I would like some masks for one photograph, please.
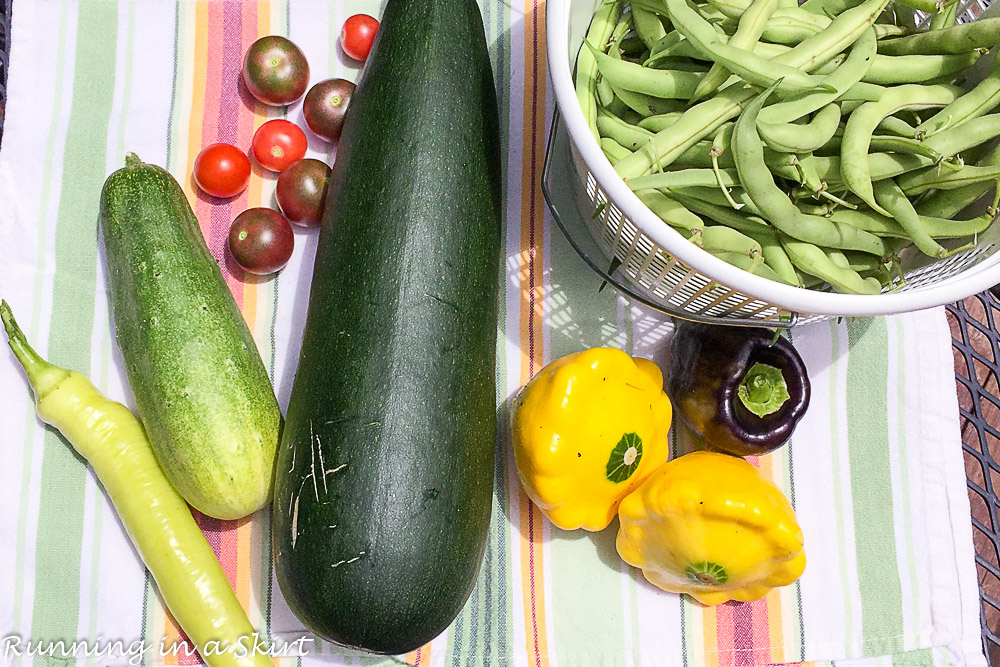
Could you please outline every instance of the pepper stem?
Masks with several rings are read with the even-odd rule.
[[[16,358],[23,368],[36,397],[36,401],[40,400],[68,375],[68,372],[42,359],[30,345],[17,323],[9,306],[5,300],[0,300],[0,318],[8,337],[8,344]]]
[[[758,362],[753,365],[746,374],[737,389],[738,398],[748,410],[760,418],[778,411],[781,407],[790,397],[786,382],[780,369],[769,365]]]

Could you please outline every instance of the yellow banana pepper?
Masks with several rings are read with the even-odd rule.
[[[516,465],[526,493],[558,528],[600,531],[611,522],[621,501],[667,460],[669,453],[667,437],[671,419],[671,406],[664,392],[661,370],[651,361],[632,357],[619,349],[595,348],[566,356],[544,367],[519,393],[512,408],[512,435]]]
[[[706,605],[717,605],[728,600],[751,601],[765,596],[770,589],[795,582],[805,568],[803,537],[789,502],[776,486],[761,476],[757,469],[741,458],[713,452],[695,452],[677,458],[661,467],[621,504],[619,509],[620,529],[617,538],[617,551],[626,562],[641,569],[649,582],[668,592],[686,593]]]

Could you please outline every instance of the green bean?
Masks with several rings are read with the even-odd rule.
[[[707,4],[696,4],[690,7],[698,16],[720,35],[726,34],[724,26],[731,17],[727,17],[724,13]],[[673,19],[670,15],[668,6],[667,14],[673,24]]]
[[[966,166],[960,170],[940,173],[937,168],[930,168],[902,175],[897,178],[897,183],[907,196],[913,196],[931,189],[947,190],[959,188],[976,183],[1000,181],[1000,166],[988,167]]]
[[[662,98],[688,99],[703,75],[690,72],[660,70],[646,67],[627,61],[615,59],[597,50],[587,42],[583,44],[589,49],[595,58],[597,67],[601,73],[615,88]]]
[[[839,69],[827,77],[826,82],[836,89],[834,93],[813,92],[785,101],[777,103],[762,110],[760,118],[762,122],[773,123],[791,122],[809,114],[833,102],[851,87],[859,82],[875,54],[876,40],[873,31],[867,29],[852,47],[847,59]]]
[[[662,3],[657,0],[629,0],[629,4],[633,9],[637,7],[659,16],[667,17],[667,13],[665,8]]]
[[[599,109],[598,113],[597,124],[601,136],[610,138],[631,151],[635,151],[647,143],[651,137],[652,133],[639,127],[627,123],[619,118]]]
[[[924,143],[911,138],[896,136],[877,135],[872,137],[870,144],[870,150],[880,152],[906,153],[920,155],[935,161],[935,163],[939,163],[945,159],[943,155]]]
[[[878,56],[872,61],[872,66],[863,78],[865,82],[887,85],[892,84],[921,83],[953,74],[970,67],[980,58],[981,52],[974,50],[962,54]]]
[[[977,201],[994,188],[993,184],[985,182],[972,184],[955,190],[944,190],[934,193],[929,197],[923,199],[917,206],[918,211],[923,215],[950,218]],[[980,160],[976,165],[982,167],[1000,166],[1000,143],[996,143]]]
[[[694,106],[675,124],[654,136],[644,150],[637,152],[615,165],[617,173],[624,178],[647,173],[657,164],[661,167],[669,164],[693,144],[739,114],[740,107],[754,96],[754,92],[741,85],[731,85],[712,98]],[[839,14],[825,31],[800,43],[785,53],[775,58],[774,62],[810,70],[842,51],[868,32],[874,19],[887,6],[888,0],[866,0],[862,4]],[[835,96],[804,112],[809,113],[833,101]],[[791,118],[781,119],[768,118],[768,122],[785,122],[799,118],[802,114]]]
[[[797,5],[788,7],[781,7],[772,15],[772,19],[787,19],[803,25],[814,27],[816,32],[822,31],[829,27],[832,21],[828,16],[813,13]]]
[[[991,114],[971,119],[959,126],[944,130],[924,139],[924,143],[946,156],[952,156],[990,141],[1000,135],[1000,114]]]
[[[860,3],[856,0],[807,0],[799,6],[804,10],[818,15],[831,16],[836,16],[847,10],[857,6]]]
[[[689,231],[704,228],[704,222],[700,217],[678,202],[657,190],[640,190],[635,193],[643,203],[662,220],[671,226],[683,228]]]
[[[855,251],[827,250],[826,253],[829,259],[842,268],[850,269],[859,272],[872,271],[878,268],[884,263],[882,259],[865,253],[859,253]]]
[[[881,283],[873,278],[863,278],[853,269],[839,266],[833,262],[824,250],[816,245],[798,240],[783,234],[781,240],[783,246],[793,264],[803,272],[821,278],[832,286],[836,290],[843,293],[860,294],[877,294],[881,292]]]
[[[632,152],[614,140],[608,137],[601,137],[599,142],[603,152],[613,166],[619,160],[631,154]]]
[[[627,115],[637,116],[639,115],[621,101],[622,100],[615,95],[612,101],[609,105],[598,107],[599,111],[602,107],[605,111],[624,119]]]
[[[846,60],[846,54],[839,54],[813,71],[817,75],[829,75],[831,74],[841,67]]]
[[[761,245],[765,264],[779,276],[779,281],[794,285],[801,285],[792,265],[773,230],[766,222],[757,216],[735,211],[725,206],[718,206],[699,199],[677,194],[676,198],[689,208],[717,222],[733,228],[755,240]]]
[[[780,283],[785,282],[765,263],[755,265],[755,261],[748,256],[739,254],[723,252],[713,252],[712,254],[721,259],[734,266],[764,278]]]
[[[887,90],[887,88],[879,85],[865,82],[858,82],[849,88],[840,96],[839,101],[844,103],[856,101],[862,102],[875,101],[880,100]],[[842,109],[845,113],[852,113],[856,108],[849,109],[843,106]]]
[[[776,185],[765,163],[763,151],[756,125],[759,111],[774,88],[774,86],[751,102],[737,120],[733,136],[733,149],[739,180],[752,200],[767,220],[779,230],[800,240],[828,247],[854,249],[881,255],[885,249],[881,239],[848,226],[838,226],[823,218],[802,214],[783,191]]]
[[[940,30],[948,27],[954,25],[956,17],[958,4],[957,0],[952,0],[939,10],[938,13],[933,15],[929,24],[929,30]]]
[[[874,193],[879,205],[878,210],[887,211],[886,215],[896,219],[920,251],[927,255],[940,258],[947,254],[947,250],[930,236],[912,205],[898,185],[891,179],[885,179],[874,184]]]
[[[900,4],[923,12],[929,14],[935,14],[943,4],[940,0],[895,0]]]
[[[832,211],[832,202],[819,205],[807,204],[797,201],[796,206],[800,212],[810,215],[825,217],[829,217]]]
[[[776,45],[794,45],[815,34],[817,31],[810,27],[795,23],[785,19],[770,22],[766,25],[761,37],[769,43]]]
[[[624,38],[619,42],[620,52],[624,55],[634,58],[639,56],[648,50],[646,46],[637,35],[633,34]]]
[[[778,57],[775,61],[800,68],[806,71],[811,71],[837,54],[845,50],[856,41],[868,30],[876,18],[887,6],[889,0],[866,0],[860,4],[843,11],[834,18],[827,29],[808,38],[794,47],[789,52]]]
[[[672,193],[672,198],[682,204],[688,209],[719,223],[729,226],[745,234],[753,234],[766,232],[770,229],[770,225],[760,217],[744,210],[737,211],[728,206],[725,202],[717,203],[709,202],[699,196],[693,196],[689,194],[695,191],[704,192],[707,188],[683,188]]]
[[[737,19],[741,17],[743,13],[750,5],[750,0],[707,0],[710,5],[723,14],[731,18]]]
[[[631,12],[627,10],[623,12],[611,35],[607,48],[608,56],[617,60],[622,59],[619,47],[620,42],[631,28]],[[614,99],[614,93],[610,84],[602,75],[598,79],[596,92],[599,104],[606,107],[610,105]]]
[[[876,33],[876,37],[881,40],[887,38],[903,36],[909,34],[908,29],[904,26],[892,24],[875,23],[873,27]]]
[[[781,44],[796,44],[828,27],[830,22],[828,17],[796,8],[794,9],[780,9],[774,13],[767,23],[762,34],[763,39]]]
[[[879,213],[888,214],[876,200],[872,187],[872,176],[868,155],[871,138],[880,120],[905,108],[922,108],[946,105],[956,98],[955,92],[941,86],[926,86],[904,85],[888,89],[879,101],[865,103],[850,115],[845,128],[841,151],[841,178],[848,188]]]
[[[661,39],[666,36],[666,32],[660,20],[656,14],[637,5],[632,8],[633,21],[636,32],[642,42],[651,50],[657,43]]]
[[[694,72],[704,75],[709,71],[710,65],[702,61],[680,56],[661,57],[656,63],[654,67],[661,70]]]
[[[577,57],[576,94],[585,118],[595,138],[599,139],[599,133],[596,126],[597,110],[596,94],[597,78],[597,65],[591,49],[581,48]],[[603,46],[611,34],[615,26],[612,17],[617,13],[618,1],[601,4],[596,11],[589,28],[585,43]]]
[[[990,73],[973,89],[945,107],[939,112],[919,125],[915,130],[923,137],[929,137],[948,128],[957,126],[968,120],[978,117],[1000,105],[1000,56],[994,60]]]
[[[672,30],[654,44],[650,49],[650,57],[642,64],[647,67],[654,66],[653,64],[659,55],[684,40],[683,35],[675,30]]]
[[[701,187],[710,187],[720,183],[713,169],[681,169],[650,174],[627,179],[626,183],[634,190],[643,189],[667,189],[700,186]],[[725,187],[739,186],[740,182],[735,169],[724,169],[719,172],[719,178]]]
[[[967,220],[954,220],[941,217],[919,214],[919,220],[927,234],[934,239],[960,238],[974,236],[981,233],[990,226],[993,216],[985,215]],[[909,239],[909,235],[895,219],[882,216],[870,210],[858,211],[840,209],[831,213],[831,219],[883,237],[887,237]],[[949,214],[958,213],[961,209]]]
[[[930,54],[957,54],[977,49],[990,49],[1000,43],[1000,18],[980,18],[974,21],[956,25],[939,30],[921,32],[903,37],[881,41],[878,46],[879,52],[891,55]]]
[[[915,154],[881,153],[871,153],[867,158],[870,169],[871,180],[876,181],[894,177],[912,170],[935,165],[935,160]],[[814,156],[815,166],[821,180],[827,183],[830,188],[835,189],[846,186],[841,177],[842,171],[840,156],[826,157]]]
[[[724,41],[699,14],[688,6],[686,0],[665,0],[673,26],[684,35],[696,48],[709,54],[714,61],[746,81],[758,85],[767,86],[778,80],[782,81],[780,90],[791,93],[823,87],[823,82],[798,68],[763,59],[749,51],[732,46]]]
[[[751,268],[746,269],[752,273],[763,263],[764,259],[761,244],[755,240],[728,226],[717,225],[705,227],[701,232],[702,247],[711,252],[727,252],[747,256],[752,260]]]
[[[728,42],[730,47],[745,49],[751,48],[758,42],[768,20],[777,8],[777,0],[753,0],[740,18],[738,27]],[[717,61],[698,85],[695,90],[692,100],[702,99],[715,92],[719,86],[726,82],[730,76],[730,70]]]
[[[667,99],[623,89],[613,85],[611,85],[616,97],[642,117],[668,113],[683,110],[684,104],[678,99]]]
[[[830,104],[818,111],[810,123],[800,125],[789,123],[774,124],[763,122],[758,122],[758,130],[765,143],[772,149],[780,152],[795,153],[809,153],[821,147],[831,139],[839,126],[841,117],[839,107],[835,104]]]
[[[650,131],[654,133],[658,132],[674,124],[681,116],[684,112],[669,112],[671,113],[659,114],[646,117],[639,121],[638,125],[642,128]]]
[[[935,163],[942,163],[945,158],[942,154],[918,140],[908,137],[892,134],[888,135],[873,135],[869,149],[874,153],[888,152],[895,153],[916,154],[930,159]],[[838,130],[831,139],[821,149],[817,149],[816,153],[824,157],[839,155],[843,134],[842,130]]]
[[[890,115],[881,120],[877,127],[897,136],[911,138],[916,138],[916,129],[901,119]]]
[[[671,191],[671,195],[680,201],[682,197],[699,200],[705,203],[734,210],[728,200],[719,187],[690,187],[688,188],[676,188]],[[760,213],[744,190],[740,187],[729,188],[729,196],[736,200],[739,206],[738,210],[742,213],[760,217]],[[766,224],[761,220],[761,224]]]

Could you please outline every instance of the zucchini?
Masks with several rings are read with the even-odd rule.
[[[495,360],[500,256],[500,159],[497,102],[481,16],[475,0],[389,0],[373,48],[349,108],[330,180],[317,251],[302,346],[278,456],[273,514],[273,550],[278,584],[293,613],[315,634],[339,644],[378,653],[399,654],[419,647],[442,632],[456,616],[472,590],[483,558],[490,517],[496,424]]]
[[[179,185],[166,169],[143,163],[131,153],[125,167],[108,176],[101,194],[99,220],[104,239],[109,290],[117,340],[141,418],[156,455],[169,480],[186,501],[204,514],[221,519],[238,519],[263,507],[270,499],[273,468],[280,429],[281,414],[268,377],[252,337],[199,228],[198,222]]]

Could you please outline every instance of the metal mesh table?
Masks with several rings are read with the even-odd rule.
[[[946,307],[953,336],[953,349],[960,408],[961,428],[972,517],[974,543],[981,598],[981,623],[984,648],[991,665],[1000,665],[1000,553],[1000,501],[997,494],[1000,482],[1000,393],[998,382],[1000,375],[1000,298],[988,291]]]

